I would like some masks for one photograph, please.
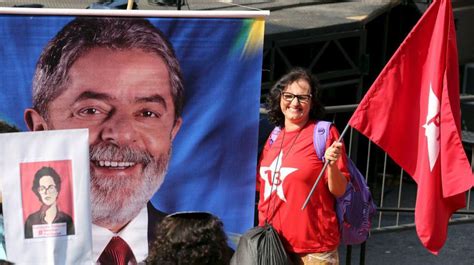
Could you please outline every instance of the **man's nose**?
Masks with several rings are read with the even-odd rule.
[[[134,143],[136,140],[136,133],[133,122],[133,117],[123,113],[119,113],[115,112],[117,113],[112,114],[108,119],[103,122],[103,127],[101,131],[101,139],[104,141],[119,145],[124,145]]]

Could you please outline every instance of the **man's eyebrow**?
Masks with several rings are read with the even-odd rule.
[[[76,102],[89,99],[106,100],[110,100],[113,98],[108,94],[104,93],[100,93],[89,91],[85,91],[78,96],[75,101]]]
[[[160,95],[156,94],[154,95],[143,97],[139,97],[135,98],[135,102],[140,103],[157,103],[163,106],[166,111],[167,109],[167,105],[165,99]]]
[[[76,102],[89,99],[104,100],[113,100],[114,98],[110,95],[105,93],[101,93],[90,91],[85,91],[78,96],[75,101]],[[136,103],[157,103],[161,105],[167,110],[167,105],[165,99],[160,95],[156,94],[154,95],[142,97],[137,97],[134,99]]]

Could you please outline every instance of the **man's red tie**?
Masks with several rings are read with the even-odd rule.
[[[118,236],[114,236],[110,241],[100,256],[98,260],[98,264],[115,265],[120,265],[137,264],[134,256],[132,251],[127,243],[123,239]]]

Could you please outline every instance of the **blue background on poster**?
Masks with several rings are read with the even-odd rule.
[[[254,215],[255,178],[262,56],[261,46],[255,53],[244,53],[244,41],[252,19],[182,18],[150,18],[150,21],[163,31],[173,45],[181,65],[185,84],[185,106],[183,116],[183,125],[174,143],[172,158],[165,182],[160,190],[151,200],[156,208],[169,213],[177,211],[195,210],[212,212],[223,219],[226,231],[233,233],[241,233],[253,225]],[[0,81],[0,118],[26,131],[23,119],[23,110],[31,105],[31,82],[36,62],[44,46],[73,17],[63,16],[5,16],[0,16],[0,35],[3,41],[0,51],[0,59],[2,66]]]

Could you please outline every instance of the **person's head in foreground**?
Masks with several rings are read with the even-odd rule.
[[[0,133],[19,132],[19,129],[13,125],[11,125],[6,122],[2,120],[0,120]]]
[[[227,243],[227,238],[223,228],[222,222],[216,217],[211,214],[203,212],[184,212],[166,216],[157,227],[157,238],[153,245],[149,256],[146,261],[146,264],[174,265],[220,265],[229,264],[232,252]]]

